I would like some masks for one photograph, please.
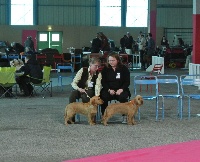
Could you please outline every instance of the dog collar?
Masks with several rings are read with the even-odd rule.
[[[131,102],[134,106],[134,101],[130,101],[130,104]]]

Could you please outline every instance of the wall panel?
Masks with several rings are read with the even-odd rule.
[[[6,0],[1,0],[0,3],[0,24],[3,25],[7,23],[7,20],[6,19],[8,15],[7,14],[7,4]]]
[[[95,24],[95,15],[94,17],[95,11],[95,0],[77,0],[69,1],[59,0],[60,1],[49,0],[48,2],[48,4],[46,0],[42,1],[39,1],[39,13],[43,13],[39,15],[39,25],[51,24],[58,25],[64,25],[75,26],[79,25],[88,26],[94,26]]]
[[[159,28],[163,28],[165,29],[163,34],[167,37],[170,42],[170,45],[172,45],[174,35],[179,35],[179,37],[183,38],[184,42],[187,44],[192,44],[192,19],[193,1],[191,0],[157,0],[157,27]],[[161,40],[162,36],[160,35],[157,39]]]

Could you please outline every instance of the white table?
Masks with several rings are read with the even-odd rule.
[[[135,53],[133,54],[129,54],[127,55],[132,56],[132,69],[141,69],[140,55],[139,53]]]

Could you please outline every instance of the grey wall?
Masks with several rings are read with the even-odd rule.
[[[173,38],[174,35],[181,35],[178,37],[182,37],[185,43],[190,44],[192,44],[192,25],[193,5],[193,0],[157,0],[157,27],[160,27],[165,28],[164,32],[163,34],[167,36],[170,42],[171,45]]]
[[[97,32],[101,31],[104,32],[107,37],[114,40],[117,46],[119,47],[119,41],[120,39],[127,31],[131,33],[135,40],[136,39],[137,39],[139,32],[140,31],[146,32],[148,28],[131,28],[123,27],[125,28],[119,27],[120,28],[112,27],[106,27],[86,26],[80,26],[82,27],[74,26],[52,26],[52,30],[55,31],[62,31],[63,33],[63,52],[67,52],[67,48],[70,47],[81,48],[84,46],[90,47],[91,45],[90,41],[94,38],[95,38]],[[1,38],[0,39],[3,40],[11,42],[18,42],[22,43],[22,30],[31,30],[46,31],[48,30],[48,26],[44,25],[43,27],[42,25],[36,26],[14,26],[0,25],[0,32],[6,34],[1,34]]]
[[[140,30],[147,32],[147,28],[137,28],[115,27],[101,27],[95,26],[96,22],[96,0],[37,0],[38,12],[36,13],[38,25],[36,26],[8,26],[8,11],[7,0],[0,0],[0,39],[3,40],[21,42],[21,34],[23,29],[32,29],[40,31],[48,31],[47,26],[52,24],[52,31],[63,31],[63,51],[65,52],[66,48],[72,46],[78,48],[85,46],[90,46],[90,42],[95,36],[97,32],[102,31],[110,38],[114,40],[119,47],[119,39],[128,31],[136,38]],[[182,34],[183,39],[187,40],[187,42],[192,42],[192,8],[193,0],[157,0],[157,40],[156,44],[159,45],[162,36],[166,35],[171,42],[173,38],[173,35],[177,33]],[[185,30],[186,28],[190,28],[190,30]],[[166,29],[170,28],[170,30]]]

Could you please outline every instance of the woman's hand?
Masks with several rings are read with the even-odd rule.
[[[120,95],[123,91],[123,89],[119,89],[116,91],[116,95]]]
[[[108,92],[112,95],[116,94],[115,93],[115,91],[114,90],[110,90],[110,88]]]

